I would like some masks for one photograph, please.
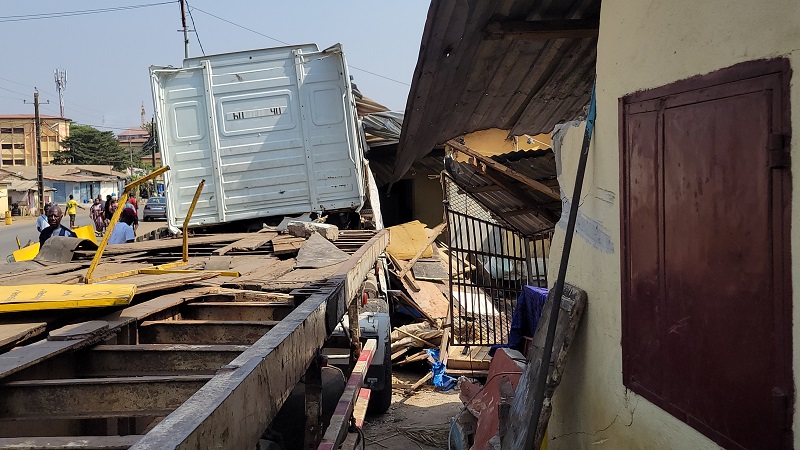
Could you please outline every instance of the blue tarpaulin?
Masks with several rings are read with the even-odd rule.
[[[433,375],[434,386],[441,387],[443,391],[449,390],[456,386],[457,382],[456,379],[445,374],[446,368],[445,364],[439,361],[439,349],[427,349],[426,351],[431,358],[435,361],[431,368]]]

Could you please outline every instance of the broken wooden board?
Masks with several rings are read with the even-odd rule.
[[[176,238],[172,239],[166,239],[152,240],[107,246],[103,254],[104,256],[119,255],[136,252],[151,251],[180,248],[182,247],[182,239]],[[228,243],[251,237],[254,233],[224,233],[220,234],[188,237],[188,246]],[[88,257],[92,257],[95,252],[79,251],[74,252],[77,255]]]
[[[25,340],[38,335],[44,333],[46,329],[47,323],[43,322],[35,322],[31,323],[0,323],[0,349],[13,346]]]
[[[434,319],[442,319],[446,317],[449,311],[450,307],[449,301],[440,288],[441,283],[426,281],[416,280],[416,284],[419,289],[415,291],[404,277],[402,281],[409,295],[420,311],[424,311],[426,315]],[[407,263],[404,261],[398,261],[402,268]]]
[[[135,275],[121,279],[104,281],[87,286],[101,286],[112,285],[118,283],[123,279],[125,283],[136,285],[136,292],[140,294],[143,293],[152,292],[180,287],[195,282],[212,278],[217,277],[218,273],[208,273],[199,272],[187,274],[177,274],[171,273],[152,275],[143,274],[139,275]]]
[[[271,283],[285,274],[291,271],[295,264],[295,259],[288,259],[286,260],[267,260],[270,262],[260,264],[257,268],[248,274],[227,281],[221,284],[222,287],[229,288],[260,290],[269,290]]]
[[[549,365],[550,369],[544,393],[544,402],[536,429],[531,429],[532,416],[534,407],[534,388],[538,371],[541,366],[547,330],[553,303],[553,291],[549,295],[538,326],[527,358],[530,362],[524,370],[511,407],[510,439],[506,439],[503,446],[504,450],[524,448],[529,433],[535,433],[533,449],[540,447],[552,410],[552,396],[561,379],[565,366],[568,351],[575,334],[587,302],[587,292],[565,283],[556,329],[551,358]]]
[[[437,259],[438,260],[421,260],[417,261],[412,270],[415,279],[425,281],[443,281],[449,279],[449,272],[447,264]]]
[[[213,255],[224,255],[231,251],[235,252],[237,251],[242,252],[256,250],[274,239],[279,234],[275,231],[265,231],[263,232],[253,233],[251,236],[243,238],[214,251]]]
[[[309,284],[326,280],[335,273],[342,263],[338,263],[334,265],[320,268],[295,269],[283,275],[269,284],[269,289],[285,292],[302,288]]]
[[[327,267],[344,262],[349,258],[348,254],[341,250],[333,243],[317,233],[314,233],[303,243],[298,252],[296,259],[296,268],[310,268],[315,269]]]
[[[278,236],[272,239],[273,249],[273,253],[278,256],[283,255],[292,255],[297,253],[302,245],[306,240],[305,238],[295,237],[287,234]]]
[[[492,358],[489,354],[491,346],[474,346],[452,345],[448,347],[447,369],[460,370],[474,370],[485,371],[489,369]]]
[[[86,308],[127,305],[131,300],[136,290],[136,285],[129,284],[110,284],[102,286],[81,284],[77,285],[45,284],[0,286],[0,313],[62,309]]]
[[[63,341],[80,340],[85,339],[108,330],[108,322],[99,320],[95,320],[68,325],[56,330],[50,332],[47,339],[50,341]]]

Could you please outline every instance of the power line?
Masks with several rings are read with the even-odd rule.
[[[200,12],[210,16],[227,23],[254,33],[267,38],[286,45],[292,45],[287,42],[281,40],[265,34],[244,26],[228,20],[198,8],[195,7],[194,9]]]
[[[190,6],[187,0],[186,2],[186,6],[187,4],[189,14],[192,24],[193,30],[195,34],[203,56],[207,56],[203,48],[202,43],[199,36],[199,33],[195,24],[192,13],[192,9],[191,4]]]
[[[131,5],[115,7],[94,9],[71,11],[67,11],[44,13],[22,15],[0,16],[0,23],[48,19],[66,17],[105,13],[139,9],[170,4],[176,2],[176,0],[162,2],[136,5]]]
[[[194,7],[193,9],[210,16],[235,26],[254,33],[285,45],[292,45],[289,43],[255,30],[223,18],[198,8]],[[390,81],[407,86],[411,84],[386,76],[358,67],[348,64],[348,67]]]

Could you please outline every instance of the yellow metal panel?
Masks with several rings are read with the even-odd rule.
[[[65,309],[95,307],[116,306],[129,304],[136,291],[136,285],[130,284],[74,285],[46,284],[39,284],[35,285],[0,286],[0,312],[12,312],[57,309]]]
[[[35,243],[17,250],[12,253],[15,261],[19,262],[32,260],[39,252],[40,244],[37,242]]]

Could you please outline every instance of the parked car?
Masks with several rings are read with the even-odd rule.
[[[150,221],[156,219],[167,219],[166,210],[166,197],[150,197],[147,201],[142,214],[143,221]]]

